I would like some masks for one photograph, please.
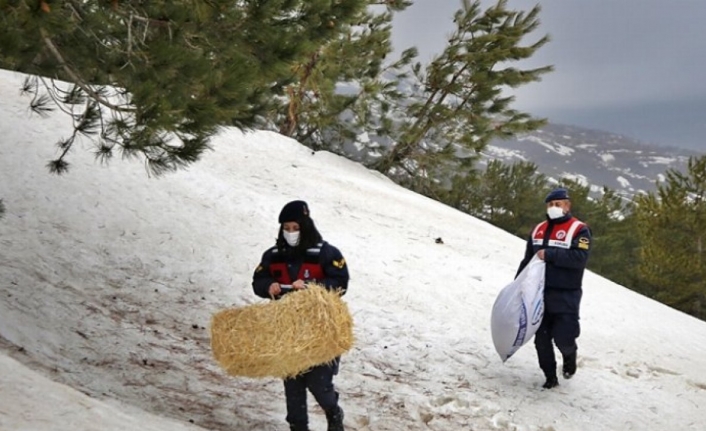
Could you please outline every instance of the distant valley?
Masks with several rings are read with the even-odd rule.
[[[534,132],[521,135],[511,140],[493,141],[483,153],[485,160],[496,159],[508,163],[523,161],[531,162],[537,165],[538,171],[555,180],[568,177],[590,187],[594,194],[599,193],[605,185],[619,194],[629,199],[637,193],[655,190],[655,181],[664,179],[664,172],[670,168],[685,171],[689,157],[704,155],[697,151],[649,145],[627,137],[612,133],[573,126],[557,124],[550,124]]]

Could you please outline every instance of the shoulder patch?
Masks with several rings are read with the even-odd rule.
[[[578,240],[578,248],[583,249],[589,249],[590,242],[589,238],[585,237],[580,237]]]
[[[339,259],[341,260],[335,260],[332,262],[333,266],[339,269],[342,269],[345,265],[346,263],[344,258]]]
[[[263,270],[263,266],[262,265],[258,265],[258,266],[255,271],[256,273],[259,272]]]

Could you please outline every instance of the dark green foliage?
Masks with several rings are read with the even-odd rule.
[[[504,90],[539,80],[541,75],[552,70],[550,66],[529,70],[521,70],[511,66],[514,62],[528,58],[549,40],[546,36],[526,46],[522,46],[529,34],[537,28],[539,7],[535,7],[528,13],[508,10],[506,0],[500,0],[494,6],[482,12],[480,1],[464,1],[454,20],[457,27],[443,52],[425,67],[418,63],[412,66],[412,92],[396,110],[398,121],[386,131],[395,144],[374,163],[374,167],[407,187],[440,200],[448,193],[459,195],[457,190],[468,190],[473,180],[472,167],[480,152],[492,138],[512,136],[517,133],[535,129],[544,123],[510,108],[513,97],[503,94]]]
[[[106,162],[117,148],[124,157],[144,156],[151,171],[157,174],[193,163],[208,149],[208,141],[221,125],[231,124],[244,129],[255,126],[268,111],[273,97],[281,91],[282,83],[291,76],[290,66],[306,57],[342,31],[338,23],[358,14],[364,3],[359,0],[254,0],[164,1],[115,0],[88,2],[0,1],[0,67],[33,75],[23,87],[32,98],[30,105],[35,112],[44,113],[53,108],[64,110],[74,122],[74,133],[59,143],[60,156],[49,164],[51,171],[64,172],[68,167],[66,157],[78,136],[87,136],[97,144],[97,157]]]
[[[525,162],[521,162],[511,165],[504,164],[498,160],[489,161],[485,171],[474,176],[474,180],[468,182],[468,186],[465,190],[455,186],[450,189],[460,193],[451,196],[447,195],[448,203],[453,206],[476,217],[486,220],[492,224],[518,236],[525,237],[536,223],[543,218],[544,211],[542,200],[546,194],[547,180],[545,176],[536,171],[536,164]]]
[[[702,319],[706,317],[706,155],[699,158],[690,158],[687,173],[671,170],[666,171],[666,181],[657,184],[657,191],[638,197],[636,203],[637,233],[641,241],[640,260],[638,271],[642,292],[651,296],[659,301]]]
[[[345,143],[352,142],[361,131],[377,128],[385,114],[378,101],[397,96],[396,83],[383,79],[410,62],[410,55],[405,53],[400,61],[389,64],[388,57],[392,50],[390,41],[392,12],[406,8],[407,2],[390,2],[368,1],[368,7],[349,17],[348,22],[340,22],[341,34],[334,39],[328,41],[292,67],[291,82],[284,87],[285,97],[267,119],[275,125],[280,133],[294,138],[313,149],[325,149],[339,153],[345,153],[343,147]],[[382,10],[372,6],[386,4]]]
[[[628,202],[625,206],[625,215],[621,218],[615,218],[612,212],[604,214],[598,214],[595,220],[589,219],[591,228],[594,233],[594,244],[589,261],[588,268],[597,273],[615,282],[638,292],[644,293],[641,289],[641,284],[637,273],[640,260],[641,239],[636,233],[636,217],[630,208],[634,208],[632,202]],[[605,216],[609,216],[606,221]]]
[[[590,189],[575,181],[564,179],[559,185],[569,188],[572,202],[572,214],[589,225],[592,236],[591,254],[588,264],[589,269],[620,284],[630,287],[635,286],[635,274],[638,262],[639,242],[634,230],[633,202],[620,197],[612,190],[604,187],[598,199],[590,197]]]
[[[413,0],[374,0],[370,3],[373,5],[385,6],[388,10],[395,11],[401,11],[405,9],[413,4]]]
[[[482,12],[480,2],[465,1],[455,16],[456,29],[443,52],[425,67],[414,61],[417,54],[414,48],[404,51],[399,59],[391,60],[390,27],[393,10],[402,10],[406,5],[399,2],[370,1],[369,5],[387,5],[387,9],[377,14],[369,7],[347,24],[346,31],[311,54],[306,60],[295,65],[291,82],[285,86],[286,99],[269,118],[279,131],[315,149],[324,149],[347,155],[345,145],[354,142],[367,147],[357,157],[367,165],[384,173],[403,185],[441,201],[463,208],[464,193],[472,189],[478,152],[494,137],[505,137],[539,127],[544,122],[509,108],[514,97],[503,94],[504,90],[539,80],[541,75],[550,71],[551,66],[524,71],[512,67],[512,63],[529,57],[548,41],[545,36],[527,46],[521,45],[529,34],[537,28],[539,8],[535,7],[528,13],[507,10],[507,1],[501,0],[494,6]],[[359,136],[367,136],[369,141],[360,140]]]

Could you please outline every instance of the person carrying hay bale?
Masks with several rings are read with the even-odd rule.
[[[305,289],[308,284],[318,284],[330,291],[337,291],[341,295],[346,293],[349,277],[346,261],[338,249],[323,240],[311,217],[307,203],[298,199],[288,203],[283,207],[279,215],[279,232],[275,246],[265,251],[253,277],[253,288],[256,295],[264,298],[279,299],[290,292]],[[314,366],[298,375],[284,379],[284,385],[287,410],[287,421],[292,431],[308,431],[307,390],[312,394],[326,415],[329,431],[343,431],[343,411],[338,403],[339,395],[333,384],[333,378],[338,372],[340,356],[329,362]]]

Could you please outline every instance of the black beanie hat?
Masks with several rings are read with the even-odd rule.
[[[296,200],[288,203],[283,207],[279,215],[279,223],[292,222],[297,222],[302,219],[309,216],[309,210],[308,206],[306,202],[301,200]]]
[[[569,200],[570,198],[568,192],[568,190],[564,188],[557,188],[553,190],[546,196],[545,201],[545,203],[556,200]]]

